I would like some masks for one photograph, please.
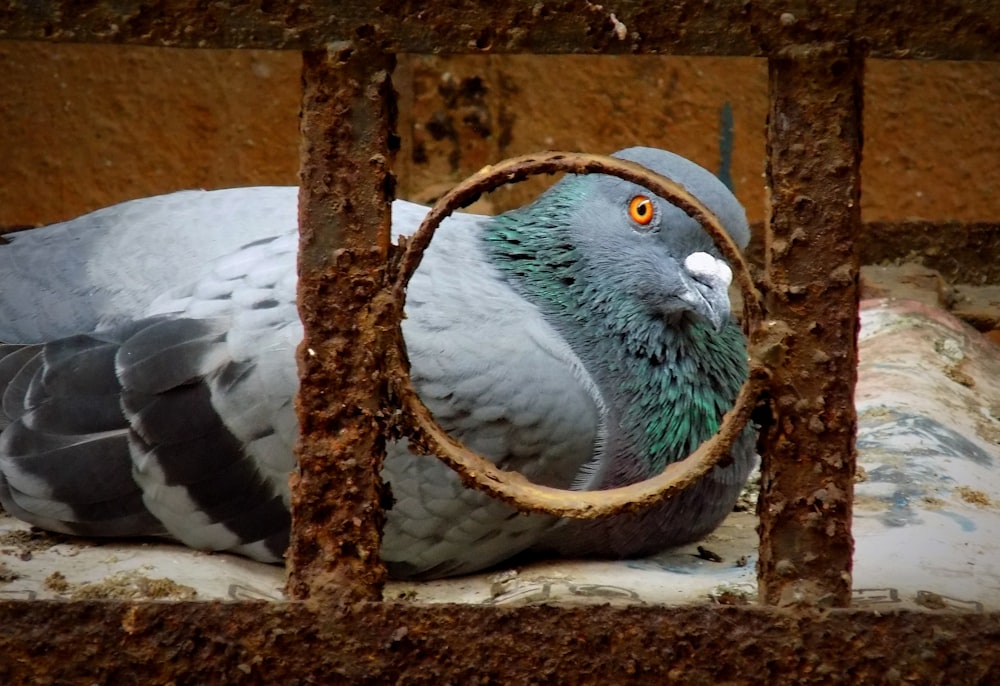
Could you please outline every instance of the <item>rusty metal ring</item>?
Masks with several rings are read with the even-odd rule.
[[[493,496],[521,510],[581,519],[588,519],[645,508],[692,485],[724,457],[749,420],[760,393],[764,372],[752,361],[750,375],[741,388],[733,408],[725,414],[717,433],[684,459],[668,465],[660,474],[638,483],[607,490],[572,491],[535,484],[516,472],[502,470],[455,439],[439,426],[412,386],[400,324],[396,329],[396,345],[390,351],[390,364],[404,371],[390,375],[405,416],[406,432],[415,448],[435,455],[458,473],[465,485]],[[395,276],[391,298],[401,314],[404,303],[406,286],[440,222],[455,210],[473,203],[482,193],[542,173],[567,172],[577,174],[602,173],[641,185],[685,211],[707,231],[734,269],[738,285],[743,292],[746,323],[752,344],[760,329],[762,314],[759,298],[742,255],[715,215],[680,185],[636,163],[602,155],[552,152],[512,158],[480,170],[439,199],[413,236],[400,243],[403,250]]]

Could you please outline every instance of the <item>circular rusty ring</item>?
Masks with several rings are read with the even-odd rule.
[[[749,420],[761,388],[762,370],[753,364],[732,409],[726,413],[716,434],[683,460],[668,465],[660,474],[635,484],[606,490],[572,491],[535,484],[516,472],[502,470],[455,439],[439,426],[414,389],[405,367],[406,354],[400,324],[396,329],[396,344],[390,362],[404,372],[389,375],[395,380],[394,389],[407,416],[408,430],[415,447],[435,455],[458,473],[465,485],[493,496],[521,510],[573,518],[588,519],[645,508],[692,485],[725,456]],[[452,211],[471,204],[484,192],[542,173],[568,172],[576,174],[603,173],[641,185],[675,205],[701,224],[733,267],[745,301],[745,312],[751,345],[760,330],[762,310],[743,256],[715,215],[682,186],[638,164],[602,155],[554,152],[512,158],[480,170],[439,199],[413,236],[405,240],[391,296],[402,313],[406,285],[418,266],[436,228]]]

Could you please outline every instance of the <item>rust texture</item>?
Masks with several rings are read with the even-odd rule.
[[[761,601],[779,605],[847,605],[850,597],[853,542],[850,529],[855,461],[856,415],[854,393],[857,371],[858,291],[859,262],[857,244],[860,226],[861,89],[863,60],[849,45],[829,43],[790,47],[769,61],[769,96],[767,175],[772,204],[765,237],[765,292],[769,326],[785,334],[785,342],[769,352],[772,374],[769,394],[771,417],[761,434],[762,472],[759,533],[761,538],[758,577]]]
[[[321,610],[304,603],[158,603],[37,601],[32,603],[0,602],[0,682],[7,684],[99,683],[114,684],[295,684],[299,683],[554,684],[680,683],[689,684],[861,684],[932,683],[953,685],[994,683],[1000,668],[1000,614],[834,611],[824,614],[801,614],[748,606],[675,607],[526,607],[436,606],[394,603],[365,603]]]
[[[510,0],[500,3],[484,3],[473,0],[449,0],[445,2],[383,2],[368,0],[249,3],[243,2],[205,3],[194,0],[171,0],[140,6],[105,1],[88,4],[85,10],[69,0],[41,1],[0,11],[0,38],[122,43],[186,47],[316,49],[328,42],[349,39],[358,25],[377,25],[391,38],[388,48],[394,52],[444,53],[514,52],[565,53],[678,51],[690,54],[736,55],[754,53],[744,3],[736,0],[721,3],[681,2],[666,10],[657,0],[624,0],[613,9],[587,0],[559,0],[541,3],[536,0]]]
[[[467,487],[477,489],[522,510],[585,519],[644,509],[694,484],[731,451],[731,446],[745,427],[758,400],[767,372],[756,365],[742,388],[733,409],[727,413],[716,435],[684,460],[669,465],[661,474],[629,486],[600,491],[571,491],[533,484],[518,473],[502,470],[448,435],[436,422],[411,385],[404,367],[405,347],[401,331],[397,330],[398,355],[390,361],[389,375],[395,379],[395,392],[406,412],[407,434],[426,452],[435,454],[459,474]],[[468,206],[483,193],[537,174],[561,172],[608,174],[639,184],[684,210],[704,227],[733,267],[743,298],[751,346],[761,346],[761,313],[759,297],[741,253],[716,216],[682,186],[638,164],[601,155],[560,152],[551,152],[512,158],[480,170],[444,195],[433,207],[404,248],[394,288],[398,311],[402,311],[405,289],[433,235],[442,220],[458,208]]]
[[[366,38],[333,45],[327,50],[304,53],[299,214],[300,227],[298,304],[305,334],[298,351],[301,386],[296,405],[301,434],[297,446],[298,469],[291,477],[292,538],[288,554],[288,595],[297,599],[327,597],[379,599],[386,573],[379,557],[384,493],[379,474],[385,453],[385,425],[379,408],[388,406],[384,359],[393,325],[386,268],[389,249],[390,208],[395,184],[389,167],[397,142],[395,135],[395,97],[389,77],[395,60]]]
[[[899,3],[892,0],[830,0],[822,3],[727,0],[709,3],[702,0],[675,0],[667,5],[657,0],[620,0],[613,5],[582,0],[515,0],[488,4],[467,0],[427,3],[366,0],[250,3],[246,2],[203,3],[196,0],[165,0],[155,3],[122,3],[105,0],[83,4],[69,0],[38,0],[0,4],[0,39],[43,40],[212,48],[320,49],[328,42],[351,39],[356,26],[375,24],[391,36],[387,48],[394,52],[443,53],[667,53],[697,55],[763,55],[777,45],[850,34],[874,56],[891,58],[1000,59],[1000,6],[993,0],[945,0],[934,3]]]

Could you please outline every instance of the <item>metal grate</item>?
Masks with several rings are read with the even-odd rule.
[[[305,370],[299,397],[300,469],[294,478],[289,603],[0,602],[0,681],[46,683],[70,679],[86,683],[418,681],[437,683],[614,683],[630,675],[655,683],[674,677],[688,683],[878,681],[987,683],[1000,672],[1000,615],[882,613],[844,609],[849,603],[852,547],[850,521],[854,468],[856,350],[862,78],[865,57],[1000,60],[1000,5],[989,0],[898,5],[885,0],[806,3],[771,0],[585,2],[508,1],[495,3],[259,2],[76,3],[65,1],[0,4],[0,38],[211,48],[283,48],[303,51],[302,149],[300,179],[300,305],[306,334],[299,356]],[[377,302],[387,294],[389,203],[393,194],[392,158],[398,143],[390,76],[396,52],[475,53],[656,53],[763,56],[769,61],[767,176],[772,201],[764,241],[766,306],[780,344],[771,348],[770,419],[763,432],[759,583],[761,607],[597,608],[426,606],[378,601],[386,573],[378,557],[381,523],[379,465],[384,443],[379,408],[387,406],[383,354],[389,322]],[[335,387],[346,401],[332,409],[323,399]],[[818,347],[833,353],[821,361],[812,352]],[[798,420],[805,409],[817,420]]]

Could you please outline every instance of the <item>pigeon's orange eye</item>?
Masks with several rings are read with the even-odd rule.
[[[628,212],[631,219],[638,224],[644,226],[648,225],[652,220],[654,216],[654,207],[650,197],[643,195],[637,195],[631,199],[628,208]]]

